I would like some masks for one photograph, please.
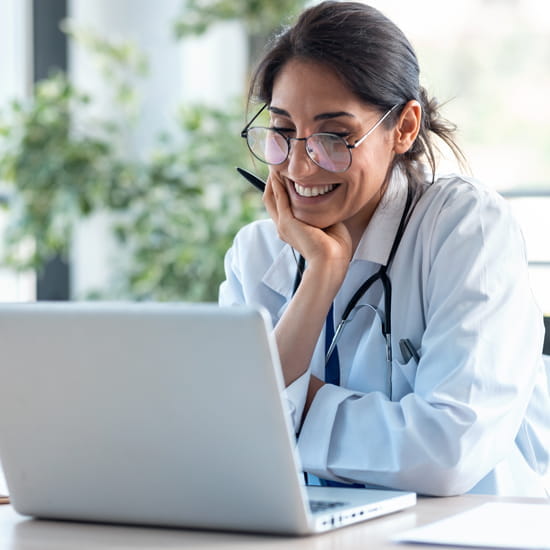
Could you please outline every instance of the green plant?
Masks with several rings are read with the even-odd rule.
[[[218,287],[223,278],[223,257],[238,229],[259,216],[261,211],[260,195],[240,178],[234,169],[235,165],[248,165],[248,156],[240,140],[235,138],[241,128],[241,107],[222,110],[194,105],[181,111],[180,122],[184,144],[167,140],[148,166],[150,186],[140,201],[136,200],[117,227],[117,236],[131,252],[131,263],[119,271],[123,276],[116,285],[123,296],[129,293],[137,299],[174,300],[182,299],[216,301]],[[186,186],[181,182],[194,182]]]
[[[32,96],[27,100],[13,101],[0,120],[0,180],[6,183],[10,199],[7,206],[9,212],[5,240],[3,263],[20,270],[32,268],[40,271],[52,257],[59,256],[67,259],[72,232],[79,220],[98,210],[122,210],[138,199],[148,187],[144,167],[127,158],[125,147],[128,131],[136,114],[138,99],[134,91],[134,83],[147,74],[146,60],[129,42],[116,43],[101,39],[88,31],[74,29],[70,24],[64,23],[63,28],[72,37],[93,51],[112,94],[112,100],[120,114],[120,121],[98,119],[94,114],[94,99],[75,88],[65,73],[57,72],[35,85]]]
[[[124,260],[116,269],[112,288],[96,289],[95,297],[170,300],[215,300],[218,285],[223,278],[223,256],[238,228],[258,216],[261,208],[260,196],[235,173],[234,165],[247,165],[248,156],[238,134],[242,123],[241,106],[236,104],[223,111],[200,106],[181,109],[179,136],[159,138],[155,154],[144,163],[125,159],[120,150],[118,127],[88,117],[85,133],[75,127],[72,113],[77,112],[80,120],[86,120],[85,112],[91,107],[90,98],[76,91],[63,74],[57,74],[39,84],[29,104],[13,103],[9,118],[0,125],[2,151],[0,159],[0,177],[11,184],[11,200],[9,206],[9,223],[6,234],[4,263],[18,269],[41,269],[47,260],[58,254],[67,257],[73,230],[79,220],[99,210],[117,212],[114,231],[124,250]],[[33,242],[21,252],[20,243]]]
[[[10,111],[0,123],[1,148],[0,153],[0,179],[8,183],[10,192],[9,221],[5,237],[6,263],[18,269],[41,268],[48,259],[57,254],[67,255],[68,236],[77,220],[104,206],[121,176],[122,166],[114,159],[112,143],[115,130],[107,125],[95,128],[94,136],[81,134],[72,124],[72,112],[86,110],[91,98],[76,91],[63,74],[56,74],[36,86],[32,100],[28,102],[13,102]],[[35,242],[21,255],[19,246],[20,242]]]
[[[42,269],[48,260],[57,255],[67,258],[74,229],[81,219],[99,211],[113,212],[113,234],[120,245],[120,259],[109,287],[95,289],[90,297],[161,300],[215,300],[219,284],[223,279],[223,257],[238,229],[263,213],[260,195],[233,170],[237,165],[250,167],[251,160],[244,144],[238,137],[243,124],[244,100],[237,100],[222,111],[202,105],[187,106],[181,110],[178,133],[159,137],[149,159],[138,160],[128,155],[127,143],[139,105],[133,84],[146,74],[147,61],[128,44],[116,44],[67,24],[63,26],[72,38],[96,54],[118,114],[116,121],[98,119],[94,114],[94,99],[76,89],[64,73],[53,75],[37,85],[29,102],[14,102],[0,120],[0,179],[8,184],[10,200],[8,206],[9,222],[5,238],[3,263],[18,269]],[[190,0],[176,26],[180,36],[201,32],[216,21],[243,18],[251,36],[267,35],[305,4],[303,0],[286,0],[276,3],[269,0],[249,0],[241,2]]]

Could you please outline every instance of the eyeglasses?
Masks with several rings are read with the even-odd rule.
[[[259,161],[271,165],[279,165],[287,161],[291,148],[291,141],[304,141],[307,155],[317,166],[334,173],[344,172],[349,169],[352,161],[351,151],[363,143],[369,135],[373,133],[393,111],[399,105],[397,104],[390,109],[360,138],[352,144],[348,144],[344,137],[335,133],[315,133],[307,137],[300,138],[287,136],[282,130],[268,127],[250,126],[266,108],[266,103],[251,120],[241,132],[241,137],[246,139],[249,150]]]

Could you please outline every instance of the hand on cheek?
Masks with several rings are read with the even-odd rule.
[[[263,200],[269,214],[277,227],[279,238],[293,246],[302,252],[297,246],[300,232],[306,231],[308,226],[294,217],[286,188],[282,180],[275,174],[270,174],[267,182]]]
[[[324,270],[327,265],[337,263],[341,268],[334,273],[345,273],[351,256],[351,239],[348,231],[342,222],[325,229],[321,229],[308,224],[298,219],[294,215],[287,189],[284,183],[276,173],[271,173],[268,179],[263,200],[269,214],[276,226],[279,238],[290,245],[304,257],[308,265],[319,264]]]
[[[278,200],[280,200],[281,195],[284,190],[281,190],[282,184],[277,178],[272,175],[270,175],[267,180],[265,190],[263,196],[263,201],[268,213],[278,228],[279,220],[279,211]]]

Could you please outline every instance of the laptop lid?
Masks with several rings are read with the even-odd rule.
[[[38,303],[0,306],[0,380],[0,456],[14,508],[22,514],[51,518],[297,534],[322,528],[312,520],[301,479],[292,430],[281,396],[283,385],[274,340],[263,310],[246,307],[221,308],[213,304],[97,303]]]

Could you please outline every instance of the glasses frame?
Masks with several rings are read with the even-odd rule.
[[[387,111],[366,133],[352,144],[348,143],[345,138],[335,133],[327,132],[320,132],[314,133],[309,136],[300,138],[288,136],[276,129],[261,126],[253,127],[252,124],[268,106],[266,102],[247,124],[241,132],[241,137],[246,140],[249,149],[252,155],[262,163],[275,166],[280,165],[287,161],[291,150],[291,141],[304,141],[306,153],[308,157],[316,166],[333,173],[341,173],[347,171],[350,167],[352,163],[352,158],[351,151],[361,145],[389,116],[400,104],[396,104]],[[349,152],[349,162],[345,169],[336,171],[327,169],[319,164],[311,155],[306,144],[310,138],[317,136],[322,136],[327,135],[337,139],[344,143]],[[248,140],[248,131],[254,128],[258,128],[268,130],[276,133],[282,137],[287,143],[287,152],[285,157],[280,163],[271,163],[259,157],[252,149]]]

